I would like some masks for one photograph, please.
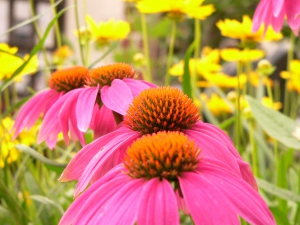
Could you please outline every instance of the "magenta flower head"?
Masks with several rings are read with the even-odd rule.
[[[14,125],[12,129],[14,132],[14,139],[18,136],[22,130],[26,128],[29,129],[33,126],[42,113],[45,117],[46,116],[50,108],[65,95],[72,91],[83,87],[85,83],[85,79],[88,73],[88,69],[81,66],[78,66],[56,71],[52,74],[49,80],[49,85],[50,89],[41,92],[37,94],[24,105],[19,112],[15,120]],[[81,140],[83,137],[79,136]]]
[[[273,27],[274,30],[278,32],[281,30],[285,17],[287,18],[287,21],[290,27],[296,35],[298,35],[300,24],[300,2],[293,0],[261,0],[259,4],[256,9],[253,19],[253,31],[255,32],[259,29],[262,24],[264,24],[264,28],[266,32],[269,25]]]
[[[89,183],[93,183],[96,181],[117,164],[121,163],[127,148],[133,141],[144,135],[156,133],[160,131],[179,131],[185,133],[189,138],[193,139],[202,150],[202,155],[220,160],[229,166],[236,175],[241,177],[255,189],[257,189],[257,185],[249,164],[243,161],[241,157],[236,150],[228,136],[220,129],[210,124],[200,121],[200,115],[197,107],[188,96],[176,88],[168,87],[158,87],[142,91],[133,101],[129,107],[124,117],[124,121],[117,130],[109,134],[102,136],[83,148],[71,161],[63,172],[60,179],[63,182],[73,180],[78,180],[75,192],[75,197],[87,187]]]
[[[57,134],[63,132],[66,144],[69,142],[68,133],[75,129],[75,135],[79,136],[90,128],[94,130],[96,138],[101,136],[116,129],[117,125],[114,118],[113,112],[122,118],[133,98],[143,90],[156,85],[147,82],[135,80],[136,71],[130,65],[123,63],[115,63],[115,64],[104,66],[91,70],[85,78],[86,84],[84,88],[77,89],[64,96],[53,105],[44,119],[38,138],[38,144],[45,140],[49,146],[55,146]]]
[[[101,224],[117,225],[122,224],[131,225],[138,224],[173,225],[180,224],[178,209],[190,215],[195,224],[208,224],[212,225],[229,224],[240,224],[238,215],[250,223],[256,225],[272,225],[276,223],[266,204],[256,191],[223,163],[215,159],[204,157],[194,141],[189,140],[187,136],[179,132],[161,132],[150,135],[146,135],[135,142],[128,148],[124,162],[114,168],[96,182],[81,195],[75,201],[66,212],[58,225]]]

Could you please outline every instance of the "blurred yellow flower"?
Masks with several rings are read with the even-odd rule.
[[[236,76],[232,76],[222,73],[216,73],[214,74],[204,74],[203,76],[205,80],[206,81],[201,81],[197,82],[197,86],[200,87],[206,87],[217,86],[221,88],[233,88],[237,87],[238,83],[237,77]],[[245,74],[241,74],[239,78],[240,80],[240,86],[242,86],[246,83],[247,79]]]
[[[228,103],[224,100],[218,95],[216,93],[212,93],[210,97],[204,97],[204,99],[202,95],[202,99],[204,100],[207,107],[214,116],[219,116],[223,114],[231,114],[232,112],[232,110]]]
[[[22,58],[16,55],[18,48],[16,47],[10,47],[8,44],[4,43],[0,43],[0,66],[1,64],[0,71],[0,80],[2,80],[9,79],[18,67],[19,68],[29,57],[29,55],[25,55],[24,58]],[[20,81],[22,80],[22,76],[35,73],[37,70],[39,64],[38,60],[37,55],[34,55],[30,60],[23,70],[17,75],[15,76],[14,80],[16,81]]]
[[[85,27],[81,27],[79,30],[75,30],[74,32],[75,36],[80,38],[80,42],[83,46],[84,45],[88,43],[92,40],[92,36],[90,28]]]
[[[250,61],[256,61],[264,57],[265,53],[261,50],[256,49],[252,50],[248,49],[241,50],[234,48],[230,48],[228,49],[222,49],[221,52],[221,58],[226,61],[233,61],[237,62],[239,61],[244,63]]]
[[[249,76],[249,80],[251,84],[255,87],[258,87],[259,85],[260,79],[260,75],[256,72],[252,71]],[[273,86],[273,82],[272,79],[269,78],[265,76],[263,76],[262,79],[263,84],[265,85],[269,84],[267,85]]]
[[[1,121],[0,128],[0,135],[1,133],[0,140],[1,145],[0,154],[0,168],[3,168],[7,162],[9,164],[17,160],[19,156],[19,150],[15,148],[16,145],[21,143],[25,145],[30,145],[34,143],[35,143],[35,137],[37,132],[37,128],[35,125],[31,130],[27,131],[24,131],[19,135],[17,139],[14,140],[12,139],[13,135],[11,132],[12,127],[14,122],[10,117],[6,117]]]
[[[264,26],[261,26],[259,30],[255,32],[252,32],[252,23],[251,19],[248,15],[244,15],[243,18],[242,22],[232,19],[234,20],[227,19],[218,21],[216,24],[219,29],[220,29],[221,33],[223,36],[232,38],[239,39],[242,41],[249,42],[259,42],[263,40],[263,39],[269,41],[276,41],[280,40],[284,37],[281,33],[277,33],[269,26],[264,37]]]
[[[73,51],[68,47],[70,46],[64,45],[62,46],[58,49],[56,49],[53,55],[53,63],[56,65],[60,65],[64,64],[66,60],[69,56],[73,54]]]
[[[282,71],[280,74],[280,75],[283,79],[287,79],[287,86],[288,90],[293,91],[297,91],[295,92],[300,93],[300,60],[292,60],[290,63],[290,72],[286,71]]]
[[[214,6],[211,4],[206,5],[202,6],[203,1],[205,0],[145,0],[141,1],[137,1],[136,5],[141,14],[142,13],[168,13],[168,16],[172,19],[179,20],[183,19],[186,14],[189,17],[198,19],[203,20],[205,19],[215,11]]]
[[[262,101],[261,101],[263,105],[269,108],[276,110],[278,110],[282,108],[282,103],[280,102],[274,102],[268,97],[263,97]]]
[[[124,21],[114,21],[114,19],[110,19],[109,21],[105,22],[100,22],[98,25],[88,14],[86,17],[86,21],[88,25],[91,32],[92,37],[96,40],[96,42],[99,46],[103,46],[108,45],[111,41],[118,40],[122,40],[126,38],[130,31],[130,25],[128,22]]]

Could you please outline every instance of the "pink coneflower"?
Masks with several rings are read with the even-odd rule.
[[[226,163],[237,175],[241,177],[257,190],[257,186],[249,165],[244,162],[225,133],[218,128],[210,124],[200,121],[200,115],[197,107],[188,96],[176,88],[168,87],[158,87],[145,90],[135,97],[131,105],[130,105],[124,118],[124,123],[115,131],[102,137],[97,139],[82,149],[70,162],[62,174],[60,181],[79,180],[75,192],[75,196],[84,190],[89,183],[93,183],[97,180],[113,167],[121,162],[128,146],[135,140],[146,134],[156,133],[160,131],[181,131],[187,135],[197,143],[202,150],[203,155],[218,159]]]
[[[290,27],[297,36],[300,25],[300,2],[292,0],[261,0],[259,4],[256,9],[253,19],[253,31],[255,32],[259,29],[262,24],[264,24],[264,28],[266,32],[269,25],[273,27],[274,30],[278,32],[281,30],[285,16]]]
[[[132,144],[127,150],[127,154],[123,163],[115,167],[78,197],[66,212],[58,225],[101,224],[124,224],[129,225],[138,224],[173,225],[180,224],[178,209],[191,216],[194,224],[209,224],[213,225],[226,224],[240,224],[238,215],[250,223],[256,225],[274,225],[275,221],[265,202],[254,189],[234,173],[224,164],[217,160],[201,156],[200,150],[195,143],[182,133],[178,132],[160,132],[152,135],[146,135]]]
[[[47,145],[56,143],[57,134],[62,131],[64,135],[66,143],[68,143],[68,132],[74,129],[76,134],[78,135],[82,132],[86,132],[88,128],[92,128],[95,132],[95,137],[99,137],[107,132],[110,132],[116,129],[116,123],[114,117],[121,120],[134,96],[138,95],[142,90],[156,86],[154,85],[143,81],[135,80],[134,78],[136,74],[135,70],[130,65],[123,63],[114,63],[116,64],[104,66],[90,70],[85,80],[86,84],[84,88],[78,89],[68,93],[53,105],[44,119],[38,138],[38,144],[45,140],[49,144]]]
[[[14,132],[14,139],[18,136],[22,130],[26,128],[29,129],[33,126],[42,113],[45,116],[51,107],[65,95],[66,95],[73,90],[83,87],[85,83],[85,77],[87,76],[88,70],[87,68],[80,66],[68,68],[67,69],[59,70],[53,73],[49,81],[49,85],[50,89],[41,92],[37,94],[24,105],[19,112],[16,118],[15,123],[12,129]]]

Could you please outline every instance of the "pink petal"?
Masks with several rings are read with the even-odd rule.
[[[131,131],[127,128],[123,127],[115,131],[95,140],[81,149],[70,162],[65,169],[61,175],[59,179],[60,182],[67,182],[73,180],[78,180],[82,174],[84,170],[93,157],[108,143],[112,140],[125,132]]]
[[[165,179],[160,180],[159,178],[153,178],[145,183],[143,190],[141,194],[141,199],[139,205],[138,215],[138,219],[137,224],[158,225],[164,225],[175,224],[173,225],[179,224],[179,219],[178,208],[174,191],[170,183]]]
[[[57,101],[57,99],[63,94],[57,92],[53,90],[47,90],[39,93],[32,98],[22,107],[17,116],[15,120],[15,122],[12,129],[14,132],[13,138],[16,138],[24,128],[30,129],[34,124],[42,113],[46,114],[46,109],[47,103],[51,101],[52,100]]]
[[[277,16],[281,13],[280,12],[284,6],[284,2],[287,0],[268,0],[272,2],[272,8],[273,16],[275,17],[279,17]]]
[[[131,103],[133,98],[133,96],[130,89],[127,84],[123,81],[118,79],[116,79],[112,82],[111,86],[104,86],[101,90],[101,99],[104,104],[108,108],[122,115],[125,115],[128,107]]]
[[[68,209],[60,220],[59,225],[80,224],[87,224],[91,216],[99,210],[101,205],[107,201],[112,196],[129,180],[127,176],[126,177],[122,174],[120,172],[123,167],[121,164],[120,166],[116,167],[106,174],[103,178],[93,185],[88,189],[74,201]]]
[[[287,17],[288,23],[292,30],[297,32],[295,34],[298,35],[298,30],[300,26],[300,20],[299,16],[300,10],[300,4],[295,2],[294,0],[286,0],[285,2],[285,6]]]
[[[117,126],[116,122],[114,118],[113,112],[104,105],[100,108],[100,110],[98,105],[95,105],[93,115],[90,126],[91,129],[94,130],[94,138],[97,138],[102,136],[115,130],[116,130]]]
[[[76,110],[76,115],[78,127],[79,130],[83,132],[87,131],[89,127],[93,112],[97,95],[99,90],[99,85],[97,88],[93,87],[89,88],[84,88],[82,92],[80,94],[77,101]]]
[[[109,171],[113,167],[119,163],[120,163],[119,158],[119,150],[123,145],[127,146],[140,136],[140,133],[132,131],[125,133],[119,135],[119,136],[108,143],[95,155],[90,161],[85,168],[76,186],[74,195],[76,196],[82,192],[87,187],[91,180],[95,181]]]
[[[140,94],[140,92],[146,89],[152,88],[150,87],[154,85],[151,85],[151,86],[144,82],[139,80],[125,78],[125,79],[122,80],[127,84],[130,89],[133,96],[134,97]]]
[[[70,113],[69,124],[69,129],[70,133],[72,130],[73,140],[77,140],[78,139],[82,146],[84,146],[86,145],[84,135],[84,133],[79,130],[77,124],[77,120],[76,115],[75,106],[74,104],[73,109]]]
[[[213,159],[203,158],[200,162],[196,173],[185,173],[184,176],[179,178],[181,188],[185,199],[193,218],[194,218],[191,208],[195,208],[195,199],[191,199],[191,196],[198,196],[199,192],[203,195],[211,195],[213,201],[208,201],[207,204],[213,204],[217,201],[220,214],[224,212],[228,216],[232,213],[228,211],[233,210],[233,213],[241,215],[245,219],[252,224],[262,225],[267,224],[275,224],[274,219],[268,207],[264,201],[255,190],[245,182],[232,173],[224,167],[223,163]],[[195,193],[196,187],[202,187],[200,191]],[[194,189],[194,195],[187,193]],[[223,223],[227,225],[232,223]],[[219,215],[214,215],[214,218]],[[218,201],[222,198],[221,202]]]

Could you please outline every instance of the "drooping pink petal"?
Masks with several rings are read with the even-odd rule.
[[[54,90],[50,89],[50,90],[43,91],[39,93],[32,98],[23,106],[19,112],[12,129],[14,132],[13,138],[16,138],[21,132],[24,128],[30,129],[34,124],[42,113],[46,114],[47,110],[46,109],[47,104],[53,100],[53,101],[57,101],[57,100],[62,94],[63,93],[59,93]]]
[[[136,139],[140,136],[140,133],[132,131],[125,133],[119,135],[119,136],[108,143],[92,158],[85,168],[76,186],[74,195],[76,196],[82,192],[88,185],[91,181],[91,180],[95,181],[106,173],[113,167],[119,163],[119,148],[124,145],[128,145],[132,143]],[[97,175],[97,178],[93,177]]]
[[[100,110],[98,105],[95,105],[94,108],[93,116],[90,124],[90,128],[94,131],[94,137],[95,139],[100,137],[115,130],[116,130],[117,126],[116,122],[114,118],[113,112],[104,105],[100,108]]]
[[[178,178],[182,192],[192,218],[195,224],[208,224],[213,225],[226,224],[239,225],[240,223],[237,215],[237,211],[235,211],[231,204],[221,192],[217,192],[221,188],[217,188],[223,184],[218,180],[217,182],[209,177],[204,173],[199,175],[195,173],[191,172],[189,173],[185,173]]]
[[[275,17],[279,17],[277,16],[281,13],[280,12],[284,6],[284,4],[286,0],[268,0],[271,1],[272,7],[273,16]]]
[[[91,216],[98,211],[103,203],[104,203],[112,196],[129,180],[128,177],[122,176],[124,174],[120,174],[120,170],[124,167],[120,166],[114,168],[95,184],[88,189],[74,201],[68,209],[64,214],[59,223],[59,225],[80,224],[87,224]],[[79,210],[81,213],[83,214],[79,214]]]
[[[92,118],[93,110],[95,105],[96,99],[99,89],[99,85],[96,87],[84,88],[82,92],[80,93],[76,106],[76,115],[78,127],[79,131],[86,132],[89,127]]]
[[[73,109],[74,110],[70,111],[69,125],[69,129],[70,133],[71,131],[73,132],[72,135],[74,136],[73,139],[73,140],[77,140],[78,139],[82,146],[84,146],[86,145],[84,135],[84,133],[79,130],[77,125],[77,121],[75,107],[75,101],[74,104]]]
[[[125,127],[123,127],[111,133],[109,133],[95,140],[91,143],[83,147],[75,156],[70,162],[65,169],[61,175],[59,179],[60,182],[67,182],[73,180],[78,180],[82,174],[84,170],[93,157],[108,143],[113,139],[118,137],[120,135],[127,132],[130,132],[131,130]]]
[[[177,201],[178,208],[185,214],[188,215],[189,213],[189,211],[184,199],[180,195],[178,189],[177,191],[176,189],[175,194]]]
[[[138,224],[157,225],[179,225],[179,219],[178,208],[174,191],[170,183],[165,179],[160,180],[159,178],[153,178],[145,183],[141,196],[138,212]]]
[[[131,103],[133,99],[133,96],[130,89],[127,84],[123,81],[118,79],[115,79],[111,84],[111,86],[104,86],[101,90],[101,98],[102,102],[106,105],[106,107],[122,115],[125,115],[128,107]]]
[[[140,94],[140,92],[144,90],[152,87],[153,85],[150,86],[149,84],[139,80],[125,78],[125,79],[122,80],[127,84],[131,91],[133,96],[134,97]]]
[[[273,217],[265,202],[253,188],[224,167],[223,163],[213,159],[203,158],[200,162],[197,169],[197,173],[186,173],[181,177],[179,177],[180,185],[185,199],[193,218],[198,216],[190,210],[196,206],[195,196],[201,195],[212,196],[211,201],[206,201],[206,204],[214,204],[216,201],[219,205],[218,212],[223,211],[223,212],[227,211],[226,214],[231,215],[231,209],[236,214],[240,215],[251,224],[262,225],[268,224],[273,225],[275,222]],[[214,218],[218,216],[211,212],[210,216]],[[188,192],[194,189],[194,195],[192,195]],[[201,188],[198,193],[196,187],[203,187],[203,189]],[[220,198],[223,201],[219,202]],[[224,223],[225,224],[233,224],[231,223]]]
[[[123,184],[123,187],[110,199],[108,201],[103,208],[103,214],[99,214],[95,215],[95,219],[93,219],[93,223],[90,225],[106,224],[113,225],[134,225],[137,219],[137,213],[139,209],[139,202],[141,194],[145,180],[143,179],[131,179],[131,181]],[[128,175],[123,175],[126,176]]]
[[[196,142],[199,147],[200,147],[202,155],[218,159],[228,165],[237,175],[241,176],[240,169],[235,157],[234,157],[226,146],[213,138],[215,136],[209,136],[203,133],[191,130],[185,130],[184,133],[189,137]]]
[[[295,2],[294,0],[285,0],[285,6],[287,17],[288,23],[291,28],[295,33],[296,36],[298,36],[298,32],[300,25],[300,18],[298,17],[300,13],[300,4]]]

